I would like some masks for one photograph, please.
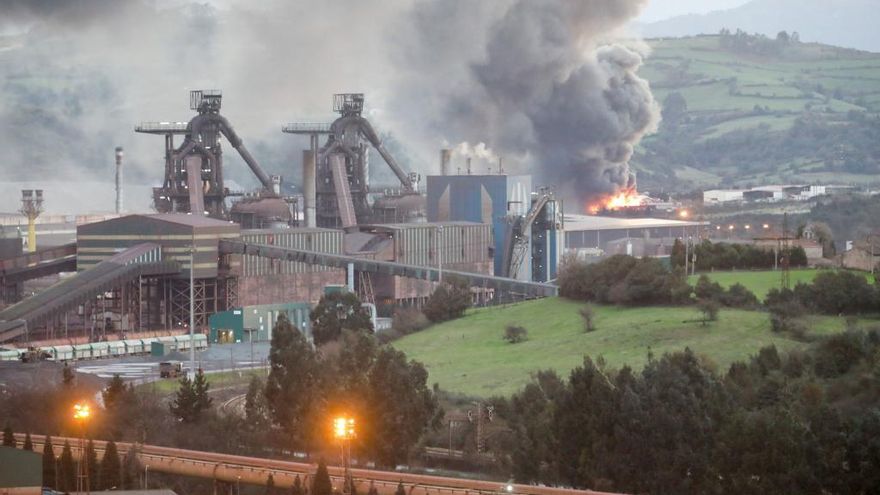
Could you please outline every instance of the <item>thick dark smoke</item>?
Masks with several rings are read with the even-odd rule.
[[[503,16],[490,25],[484,56],[470,65],[470,84],[458,84],[459,90],[452,95],[443,120],[457,134],[451,138],[487,141],[501,154],[519,156],[527,167],[542,180],[558,187],[568,196],[583,199],[612,192],[631,185],[632,176],[627,165],[640,138],[655,129],[660,113],[646,81],[636,75],[643,58],[638,51],[620,44],[609,44],[610,37],[638,12],[645,2],[641,0],[585,0],[581,1],[521,0],[510,7]]]
[[[198,3],[185,0],[0,0],[0,181],[64,179],[112,180],[113,147],[126,147],[126,180],[143,184],[158,183],[162,173],[162,139],[133,133],[132,127],[140,121],[189,120],[188,90],[215,87],[224,90],[224,112],[265,169],[298,182],[300,149],[307,143],[279,133],[280,125],[291,120],[330,120],[330,94],[355,90],[366,93],[370,119],[409,155],[398,158],[412,169],[436,173],[438,148],[445,145],[480,151],[477,158],[502,156],[509,171],[532,171],[545,183],[569,184],[568,194],[579,198],[625,186],[630,176],[627,165],[634,144],[655,126],[658,113],[646,83],[634,74],[642,61],[638,49],[611,43],[645,0],[405,0],[273,1],[219,0]],[[227,146],[227,176],[247,186],[256,183]]]

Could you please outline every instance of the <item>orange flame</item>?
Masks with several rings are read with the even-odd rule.
[[[606,196],[598,200],[591,202],[587,205],[587,210],[592,214],[596,214],[602,211],[613,211],[625,208],[643,206],[643,199],[634,188],[629,188],[620,191],[615,194]]]

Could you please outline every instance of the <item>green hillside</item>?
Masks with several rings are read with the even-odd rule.
[[[713,281],[718,282],[722,287],[727,288],[736,283],[740,283],[757,296],[759,300],[763,300],[771,289],[778,289],[781,285],[781,272],[772,271],[720,271],[705,274]],[[795,269],[789,271],[789,278],[792,286],[801,283],[809,284],[821,270],[813,269]],[[688,277],[692,286],[698,281],[700,274]],[[869,283],[873,283],[872,275],[862,272],[853,272],[863,275],[869,279]]]
[[[548,298],[515,305],[474,310],[463,318],[437,325],[394,342],[394,346],[403,351],[411,358],[425,363],[430,374],[429,381],[446,390],[480,396],[509,393],[521,387],[535,370],[552,368],[564,374],[582,362],[584,355],[601,356],[612,366],[630,365],[637,368],[645,364],[649,352],[659,355],[688,346],[724,368],[734,361],[747,358],[761,347],[773,343],[781,350],[801,348],[807,344],[770,332],[767,313],[736,310],[722,310],[718,322],[703,327],[697,320],[699,316],[697,309],[668,307],[624,308],[609,306],[595,306],[597,331],[584,334],[579,313],[582,304],[558,298]],[[815,317],[811,323],[815,333],[826,333],[841,330],[845,324],[843,318]],[[528,330],[528,340],[518,344],[508,344],[501,338],[506,325],[520,325]]]
[[[776,182],[810,182],[877,183],[880,170],[880,55],[822,45],[770,39],[736,33],[725,36],[707,36],[649,41],[652,51],[639,73],[649,81],[656,99],[663,107],[664,120],[658,133],[644,140],[633,162],[643,188],[686,189],[722,185],[743,185]]]

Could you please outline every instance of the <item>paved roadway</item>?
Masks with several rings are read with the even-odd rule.
[[[142,356],[76,361],[76,370],[81,373],[85,373],[108,379],[118,373],[124,380],[141,383],[158,379],[159,371],[159,363],[163,361],[182,361],[184,367],[188,369],[190,356],[188,352],[170,354],[164,357]],[[207,373],[211,373],[265,366],[268,359],[269,347],[269,342],[259,342],[252,345],[248,343],[213,345],[206,350],[196,352],[196,368],[200,367]]]

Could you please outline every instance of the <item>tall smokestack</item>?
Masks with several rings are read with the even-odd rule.
[[[471,175],[472,170],[471,167],[471,163],[472,159],[469,155],[466,160],[466,167],[467,175]]]
[[[121,214],[123,210],[123,177],[122,162],[124,154],[123,148],[119,146],[115,148],[115,160],[116,164],[115,185],[116,197],[115,208],[116,214]]]
[[[303,158],[302,162],[303,174],[302,186],[303,190],[303,201],[304,205],[303,209],[305,217],[306,227],[316,228],[316,162],[315,153],[311,150],[303,150]]]
[[[449,167],[451,159],[452,153],[452,149],[440,149],[440,171],[443,176],[449,175]]]

